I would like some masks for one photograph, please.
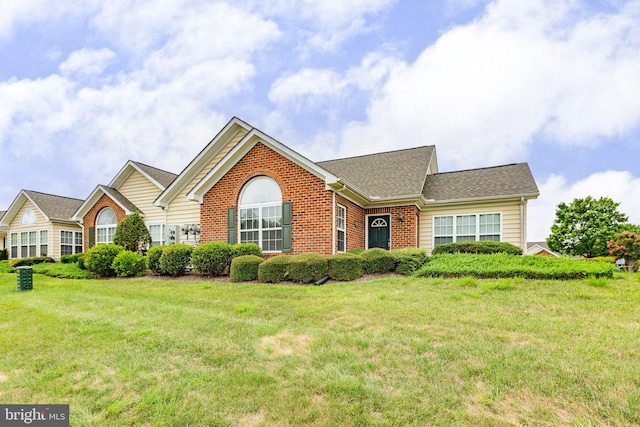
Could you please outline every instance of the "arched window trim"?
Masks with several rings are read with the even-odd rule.
[[[113,243],[113,237],[115,233],[117,226],[117,217],[114,210],[109,207],[105,207],[100,211],[96,217],[96,244],[106,244]],[[112,215],[113,222],[106,223],[100,224],[103,219],[110,211]],[[106,220],[111,218],[105,218]]]
[[[21,218],[20,226],[24,226],[35,225],[37,224],[37,217],[35,213],[32,209],[28,208],[30,209],[25,210]]]
[[[282,251],[282,192],[277,182],[271,178],[264,176],[259,176],[252,179],[245,184],[240,194],[238,209],[239,213],[237,227],[239,235],[238,241],[242,243],[256,243],[266,252],[278,252]],[[274,185],[270,190],[270,194],[266,194],[265,201],[243,203],[243,200],[252,185],[256,185],[260,180],[267,180]],[[277,189],[277,194],[272,192]]]

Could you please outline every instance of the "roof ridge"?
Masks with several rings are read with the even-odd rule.
[[[36,193],[42,195],[60,198],[70,199],[71,200],[84,201],[84,199],[79,199],[74,197],[55,195],[55,194],[40,192],[41,191],[23,189],[22,191],[32,193]]]
[[[148,164],[133,160],[129,160],[129,161],[138,165],[144,166],[150,168],[163,172],[168,173],[173,175],[177,175],[176,173],[165,170],[154,166],[148,165]]]
[[[431,176],[438,175],[457,173],[471,171],[486,170],[490,169],[501,168],[509,166],[514,166],[524,164],[526,164],[526,162],[519,162],[515,163],[511,163],[500,165],[489,166],[485,167],[473,168],[458,170],[452,171],[440,172],[433,174]]]
[[[398,152],[414,150],[428,148],[435,147],[435,145],[424,145],[426,146],[412,147],[395,150],[392,150],[380,152],[359,155],[326,160],[314,162],[318,164],[326,162],[341,160],[346,160],[360,158],[373,156],[392,153],[398,153]]]

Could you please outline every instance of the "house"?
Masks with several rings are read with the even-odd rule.
[[[435,146],[429,146],[319,162],[313,162],[270,136],[234,117],[160,195],[154,204],[167,210],[168,224],[192,221],[197,207],[199,212],[200,241],[254,242],[268,254],[315,252],[326,255],[351,249],[378,247],[388,249],[417,246],[431,251],[435,245],[463,240],[490,240],[505,241],[525,249],[527,201],[538,197],[539,192],[527,163],[522,163],[445,173],[438,172]]]
[[[48,195],[47,204],[34,192],[23,191],[0,221],[0,226],[6,225],[11,239],[11,259],[45,252],[55,257],[88,249],[96,244],[111,243],[118,223],[131,213],[138,212],[148,227],[155,245],[217,241],[258,244],[267,255],[315,252],[327,255],[352,249],[422,247],[429,252],[438,244],[472,240],[492,240],[508,242],[526,249],[527,202],[538,197],[539,192],[528,165],[521,163],[451,172],[439,172],[435,146],[427,146],[318,162],[313,162],[260,130],[234,116],[223,128],[178,175],[134,161],[128,161],[108,185],[98,185],[84,201]],[[59,242],[70,240],[74,243],[70,249]],[[55,215],[47,214],[55,206]]]
[[[10,259],[38,256],[49,256],[54,258],[83,251],[83,230],[71,217],[83,201],[79,199],[59,196],[28,190],[22,190],[0,219],[0,226],[6,227],[7,247]]]
[[[527,242],[527,248],[525,252],[526,255],[536,255],[545,256],[560,257],[559,254],[551,250],[545,242]]]
[[[85,250],[97,244],[113,243],[113,239],[118,223],[123,220],[126,216],[136,212],[140,214],[148,228],[152,237],[153,245],[162,245],[176,242],[170,238],[175,235],[176,230],[169,230],[166,226],[166,213],[162,208],[154,206],[154,201],[163,190],[176,178],[175,174],[154,167],[130,160],[125,164],[108,185],[98,185],[87,198],[72,214],[70,218],[81,226],[85,232],[83,242]]]
[[[1,242],[0,250],[3,250],[7,248],[6,244],[7,244],[6,240],[7,234],[7,226],[5,225],[1,225],[0,223],[0,244]],[[0,221],[6,212],[7,211],[0,211]]]

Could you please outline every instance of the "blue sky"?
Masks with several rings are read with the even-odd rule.
[[[529,241],[546,238],[558,203],[589,195],[613,197],[633,223],[640,224],[640,23],[640,1],[520,0],[440,0],[351,0],[199,1],[163,0],[144,2],[125,0],[70,2],[24,0],[3,5],[0,27],[0,209],[7,208],[22,188],[84,199],[98,183],[108,183],[129,158],[178,173],[233,115],[241,118],[315,161],[423,145],[436,145],[440,171],[446,171],[528,161],[541,191],[540,199],[529,203]]]

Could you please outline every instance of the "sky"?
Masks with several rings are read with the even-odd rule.
[[[540,241],[548,237],[558,203],[588,196],[613,198],[632,223],[640,222],[640,0],[440,0],[240,0],[236,1],[188,0],[51,2],[47,0],[4,1],[0,24],[0,210],[8,208],[22,188],[83,199],[99,184],[107,184],[129,159],[179,173],[234,115],[240,118],[314,161],[435,144],[440,172],[527,161],[542,194],[528,205],[528,241]]]

